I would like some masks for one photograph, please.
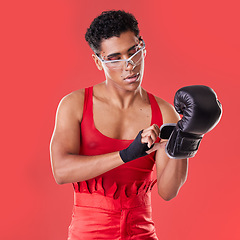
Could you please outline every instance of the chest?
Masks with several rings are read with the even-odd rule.
[[[100,101],[95,99],[93,102],[93,118],[94,124],[96,129],[106,136],[112,138],[129,140],[134,139],[139,131],[148,127],[151,125],[152,117],[152,112],[150,103],[137,104],[130,108],[126,109],[121,109],[114,107],[109,103]]]

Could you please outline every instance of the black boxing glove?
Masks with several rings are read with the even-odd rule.
[[[174,100],[174,104],[175,108],[178,113],[183,115],[182,119],[180,120],[174,128],[170,136],[165,149],[167,154],[170,158],[181,159],[194,157],[199,147],[199,145],[205,133],[209,132],[211,130],[216,126],[220,119],[222,114],[222,108],[221,104],[218,100],[215,92],[210,88],[206,86],[202,85],[194,85],[181,88],[176,92]]]
[[[147,143],[142,143],[141,140],[141,135],[143,131],[142,129],[138,134],[137,136],[134,140],[128,147],[129,148],[124,149],[119,152],[121,158],[125,163],[133,160],[144,156],[148,154],[145,152],[152,148],[154,144],[149,148],[147,145]]]

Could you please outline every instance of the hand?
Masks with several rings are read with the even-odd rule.
[[[152,148],[145,152],[148,154],[157,150],[162,147],[165,147],[166,143],[164,144],[163,142],[159,143],[155,143],[160,133],[160,131],[159,127],[155,124],[154,124],[148,128],[144,129],[141,136],[142,136],[141,142],[143,143],[147,143],[148,148]]]
[[[155,124],[153,124],[153,125],[146,129],[144,129],[141,135],[142,139],[141,140],[142,143],[147,143],[149,148],[150,148],[155,141],[156,141],[158,136],[159,136],[160,132],[160,131],[159,127]]]

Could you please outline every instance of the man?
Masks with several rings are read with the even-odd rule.
[[[167,123],[176,123],[181,119],[171,105],[162,99],[154,96],[141,87],[144,70],[144,59],[146,52],[144,40],[139,34],[138,24],[133,15],[122,11],[108,11],[95,18],[85,36],[94,53],[92,56],[98,69],[104,72],[106,80],[92,87],[75,91],[67,95],[61,100],[57,111],[55,127],[50,146],[51,153],[52,167],[55,179],[58,184],[73,183],[74,189],[74,205],[72,221],[69,230],[69,240],[84,239],[157,239],[151,213],[150,192],[155,182],[152,178],[152,170],[156,163],[158,194],[165,200],[170,200],[176,196],[187,178],[188,162],[187,158],[170,159],[165,152],[166,140],[159,139],[160,126]]]

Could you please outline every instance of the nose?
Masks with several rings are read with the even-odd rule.
[[[135,63],[131,60],[127,61],[126,62],[126,67],[125,65],[126,69],[127,70],[132,70],[136,67]]]

